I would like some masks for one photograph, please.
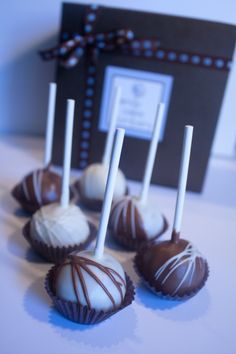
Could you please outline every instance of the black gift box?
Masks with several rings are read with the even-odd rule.
[[[177,186],[184,125],[189,124],[195,125],[188,183],[188,189],[195,191],[201,191],[203,184],[212,143],[233,53],[236,36],[236,30],[234,26],[186,18],[104,7],[90,7],[83,5],[63,3],[60,43],[64,43],[77,38],[79,34],[85,36],[108,33],[115,31],[129,29],[133,32],[135,38],[121,46],[117,46],[103,50],[102,46],[88,44],[75,47],[73,42],[69,43],[66,54],[65,47],[50,53],[60,58],[57,69],[56,80],[58,85],[53,162],[57,164],[62,163],[65,120],[66,104],[66,98],[72,98],[76,100],[76,105],[72,165],[77,168],[84,168],[89,163],[101,160],[105,141],[105,133],[99,130],[99,119],[104,77],[107,66],[130,68],[173,76],[173,83],[168,110],[167,120],[163,139],[159,145],[156,164],[153,173],[152,182],[169,186]],[[128,178],[136,180],[142,180],[149,144],[148,140],[126,136],[120,167]],[[46,53],[44,59],[50,59],[50,54]],[[76,55],[78,60],[77,64],[73,66],[75,59]],[[139,48],[135,47],[134,42],[139,43]],[[66,67],[62,64],[71,64],[71,67]],[[145,48],[144,39],[149,43]],[[90,102],[90,107],[85,106]]]

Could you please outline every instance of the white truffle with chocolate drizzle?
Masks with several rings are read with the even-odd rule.
[[[63,263],[58,266],[54,279],[54,287],[56,295],[60,298],[69,301],[75,302],[90,309],[109,311],[110,310],[116,310],[123,302],[126,291],[126,285],[125,274],[122,267],[118,261],[108,254],[104,254],[102,258],[97,260],[93,253],[94,252],[84,251],[76,254],[72,254],[67,257]]]
[[[149,201],[144,204],[137,198],[129,196],[126,196],[116,201],[113,205],[110,216],[109,225],[112,235],[116,238],[122,243],[130,241],[131,245],[133,240],[136,243],[140,243],[148,241],[158,236],[164,231],[166,227],[166,223],[164,218],[155,204]]]

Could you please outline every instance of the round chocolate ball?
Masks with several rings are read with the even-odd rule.
[[[61,193],[61,182],[62,184],[61,176],[56,173],[52,171],[48,168],[38,169],[32,172],[25,176],[21,182],[15,186],[12,192],[13,197],[17,200],[26,211],[30,212],[34,212],[42,206],[48,204],[59,201]]]
[[[180,239],[175,242],[173,237],[172,240],[160,242],[153,245],[149,245],[146,249],[142,249],[135,257],[135,262],[136,268],[145,281],[157,294],[173,298],[186,298],[194,295],[203,287],[208,276],[208,265],[206,260],[191,242],[181,239]]]
[[[130,196],[126,196],[114,202],[111,211],[109,222],[109,226],[111,233],[118,242],[130,249],[136,249],[145,243],[158,237],[167,229],[167,222],[156,206],[156,205],[149,201],[143,205],[138,198]]]
[[[103,200],[105,192],[107,178],[108,172],[108,167],[100,163],[95,163],[90,165],[84,170],[82,175],[80,179],[75,184],[77,189],[78,189],[81,201],[87,208],[96,211],[101,211],[102,207]],[[125,177],[121,170],[118,170],[114,191],[113,200],[121,197],[127,193],[127,186]]]
[[[112,256],[106,254],[105,253],[101,259],[97,259],[92,252],[86,251],[71,254],[67,257],[62,264],[58,265],[57,270],[55,274],[53,288],[56,295],[61,299],[77,303],[80,305],[88,307],[91,310],[105,310],[103,311],[117,310],[123,302],[126,291],[126,279],[124,271],[119,262],[115,260]]]

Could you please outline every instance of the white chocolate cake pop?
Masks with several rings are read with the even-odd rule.
[[[39,241],[50,247],[67,247],[77,245],[85,242],[90,237],[90,228],[86,218],[78,206],[69,204],[69,194],[71,155],[72,147],[73,126],[74,116],[74,100],[67,100],[67,114],[66,121],[65,144],[64,152],[63,173],[60,203],[55,203],[41,207],[33,216],[30,223],[30,232],[32,239]]]
[[[157,148],[164,111],[164,104],[159,104],[155,121],[152,138],[150,145],[144,176],[141,194],[139,198],[132,196],[125,196],[114,202],[110,216],[109,226],[112,234],[117,241],[127,248],[132,249],[136,249],[144,243],[160,236],[167,228],[167,223],[165,219],[154,201],[147,200],[148,191],[151,179]]]
[[[80,187],[84,196],[85,197],[92,200],[103,200],[105,191],[106,183],[108,172],[108,166],[98,163],[94,163],[96,164],[92,164],[85,169],[82,176],[80,180]],[[127,187],[125,177],[122,171],[118,170],[116,181],[115,185],[114,196],[113,195],[114,200],[119,198],[124,195],[125,195]]]
[[[165,221],[162,215],[159,210],[152,201],[146,204],[142,204],[139,199],[130,196],[126,196],[118,200],[113,204],[110,216],[110,226],[112,233],[118,235],[142,242],[143,241],[145,242],[154,238],[162,232],[165,227]]]
[[[121,95],[121,91],[120,87],[116,87],[113,93],[112,98],[112,102],[110,111],[111,113],[111,117],[105,147],[102,163],[95,163],[90,165],[84,170],[82,175],[79,181],[74,185],[77,187],[83,204],[90,209],[97,211],[101,211],[102,203],[104,197],[107,178],[108,173],[108,169],[112,147],[114,137],[114,133],[117,119],[119,104]],[[121,170],[118,170],[115,186],[113,198],[115,200],[123,196],[127,193],[127,185],[125,177]]]
[[[60,264],[53,268],[53,274],[51,288],[57,299],[55,303],[57,308],[67,317],[81,323],[93,323],[93,316],[97,316],[95,320],[100,321],[102,312],[103,319],[131,303],[133,296],[133,287],[125,273],[120,263],[111,256],[104,253],[104,246],[115,183],[124,136],[124,130],[118,129],[115,138],[114,147],[110,164],[103,205],[95,250],[92,252],[87,251],[71,254]],[[73,305],[73,312],[69,309]],[[129,284],[129,290],[126,289]],[[60,306],[57,305],[60,301]]]
[[[88,237],[90,233],[90,229],[87,221],[85,216],[80,209],[76,206],[72,204],[65,208],[58,203],[54,203],[40,208],[33,216],[30,225],[30,231],[33,238],[50,246],[55,247],[63,247],[72,246],[84,242]]]
[[[106,254],[99,260],[95,260],[93,252],[83,251],[76,254],[69,255],[65,261],[60,266],[55,276],[55,287],[57,296],[68,301],[76,302],[91,309],[109,311],[120,307],[124,299],[126,288],[126,283],[125,274],[122,267],[119,262],[115,260],[112,256]]]

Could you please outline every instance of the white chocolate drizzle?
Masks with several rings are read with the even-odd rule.
[[[33,188],[35,196],[36,199],[39,204],[41,203],[41,197],[40,193],[41,189],[40,186],[41,188],[40,184],[41,182],[40,173],[41,171],[39,170],[37,170],[33,172],[32,180],[33,182]]]
[[[30,175],[23,179],[22,183],[22,187],[25,198],[29,201],[32,201],[32,199],[35,199],[38,204],[41,204],[42,202],[42,195],[41,197],[42,189],[42,180],[44,171],[39,169],[32,172]],[[31,198],[30,191],[30,186],[32,182],[32,189],[31,194],[32,192],[32,196]]]
[[[192,243],[188,243],[184,250],[181,252],[175,255],[169,259],[156,271],[155,276],[155,280],[158,280],[161,276],[168,268],[169,266],[169,271],[161,283],[163,286],[167,280],[175,270],[183,264],[187,262],[188,264],[187,268],[183,277],[180,281],[176,288],[171,295],[175,295],[181,287],[184,282],[190,274],[189,281],[188,280],[189,285],[191,285],[196,265],[196,260],[198,257],[204,259],[200,252],[197,249]],[[201,267],[201,263],[200,261],[200,265]]]
[[[27,185],[26,182],[26,178],[24,178],[22,182],[22,186],[24,195],[27,200],[30,201],[30,198]]]

